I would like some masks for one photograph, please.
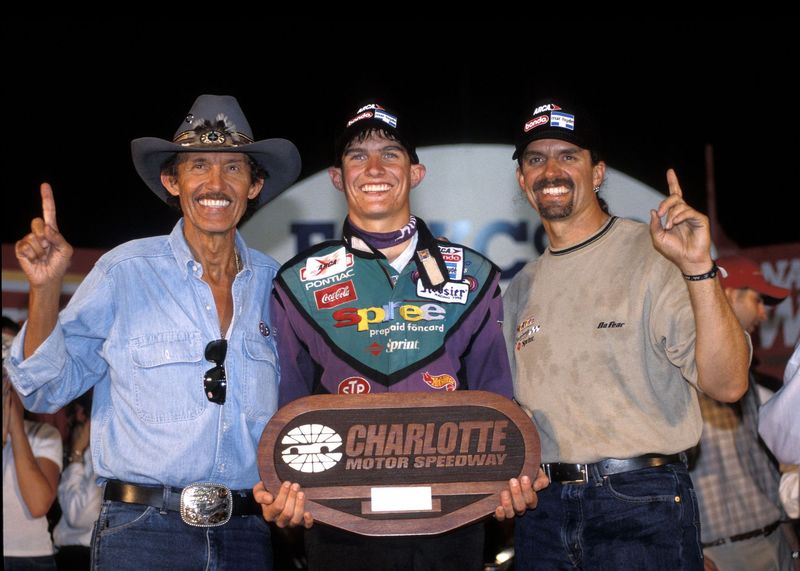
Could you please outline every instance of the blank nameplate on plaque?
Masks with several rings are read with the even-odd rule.
[[[373,513],[378,512],[401,512],[430,511],[432,508],[432,489],[428,486],[418,486],[416,487],[384,487],[371,489],[371,510]]]

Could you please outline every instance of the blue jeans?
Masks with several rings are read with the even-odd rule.
[[[261,516],[235,516],[225,525],[209,528],[192,527],[184,523],[177,512],[161,512],[158,508],[105,500],[94,530],[92,545],[92,568],[99,570],[120,570],[166,569],[170,571],[189,570],[215,570],[272,569],[272,551],[269,527]]]
[[[683,464],[672,464],[603,477],[594,470],[590,470],[590,481],[585,484],[567,484],[553,483],[538,494],[538,507],[515,521],[515,570],[544,569],[548,570],[565,569],[608,570],[637,569],[703,570],[700,536],[700,525],[696,498],[688,472]]]

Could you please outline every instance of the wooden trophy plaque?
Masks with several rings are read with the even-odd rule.
[[[540,445],[537,430],[522,409],[507,398],[484,391],[458,391],[449,393],[393,393],[358,395],[320,395],[301,398],[278,410],[266,426],[259,444],[258,457],[260,475],[268,491],[277,490],[283,481],[299,482],[306,495],[306,507],[318,521],[360,534],[378,536],[439,534],[478,520],[493,512],[499,504],[499,495],[511,478],[526,474],[535,479],[540,460]]]

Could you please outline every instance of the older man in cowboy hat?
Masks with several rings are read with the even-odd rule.
[[[58,230],[52,190],[42,184],[43,217],[32,220],[32,232],[16,244],[16,255],[30,282],[29,318],[9,359],[9,372],[28,409],[52,412],[94,386],[91,450],[97,475],[105,483],[104,504],[96,526],[92,557],[95,569],[197,568],[227,566],[234,568],[271,568],[270,532],[249,489],[259,480],[256,461],[257,442],[277,403],[278,366],[268,299],[278,265],[266,255],[248,248],[235,228],[249,207],[261,207],[289,186],[300,173],[300,157],[293,143],[283,139],[255,140],[236,99],[226,96],[200,95],[171,142],[147,137],[132,142],[134,165],[144,181],[161,199],[177,201],[183,216],[170,235],[128,242],[103,255],[62,312],[58,312],[59,293],[73,251]],[[284,505],[280,493],[274,504]]]

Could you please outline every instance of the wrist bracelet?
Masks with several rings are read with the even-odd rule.
[[[696,275],[692,275],[682,274],[685,279],[689,281],[699,281],[707,279],[715,278],[719,270],[718,266],[714,263],[710,271],[702,274]]]

